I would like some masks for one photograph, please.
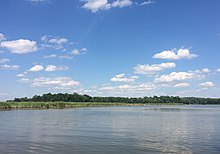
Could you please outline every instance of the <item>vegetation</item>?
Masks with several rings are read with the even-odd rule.
[[[128,103],[124,103],[102,102],[5,102],[7,103],[0,102],[0,109],[4,109],[8,110],[13,109],[56,109],[69,108],[84,107],[101,106],[136,106],[145,105],[143,104]]]
[[[92,97],[88,95],[80,95],[76,93],[70,94],[65,93],[65,94],[60,93],[56,94],[53,94],[50,93],[46,94],[41,95],[43,96],[36,95],[31,98],[23,97],[25,98],[16,98],[13,100],[9,100],[5,102],[0,103],[0,109],[7,109],[28,108],[43,108],[47,109],[52,108],[69,108],[76,107],[97,106],[115,106],[130,105],[135,106],[133,105],[155,104],[220,104],[220,99],[214,98],[203,98],[189,97],[185,97],[181,98],[177,96],[163,96],[157,97],[159,96],[147,97],[132,98],[126,97]]]
[[[88,95],[84,94],[85,95],[80,95],[76,93],[70,94],[65,93],[65,94],[60,93],[56,94],[53,94],[50,93],[46,94],[41,95],[43,96],[36,95],[31,98],[23,97],[25,98],[16,98],[13,100],[9,100],[6,102],[108,102],[127,103],[145,103],[155,104],[160,103],[158,104],[168,103],[172,103],[191,104],[220,104],[220,99],[208,98],[187,97],[180,98],[179,96],[163,96],[157,97],[159,96],[147,97],[132,98],[126,97],[92,97]]]

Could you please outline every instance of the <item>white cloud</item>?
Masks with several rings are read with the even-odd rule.
[[[5,35],[1,33],[0,34],[0,42],[6,40]]]
[[[17,77],[25,77],[25,75],[21,73],[22,74],[17,74]]]
[[[4,64],[6,65],[1,65],[0,68],[0,70],[15,70],[19,69],[19,65],[10,65]]]
[[[44,66],[40,65],[36,65],[32,67],[27,71],[31,72],[35,72],[42,71],[43,70],[47,71],[48,72],[59,71],[68,70],[68,67],[66,66],[62,66],[48,65],[45,67],[45,70],[44,68]]]
[[[200,70],[191,71],[189,72],[194,72],[200,74],[209,73],[211,71],[207,68],[204,68]]]
[[[163,75],[156,78],[155,79],[156,82],[168,82],[179,81],[183,81],[191,79],[199,79],[203,77],[203,75],[201,75],[191,72],[173,72],[167,75]]]
[[[141,91],[145,91],[152,90],[156,88],[155,85],[148,83],[150,84],[146,83],[142,83],[144,84],[140,84],[136,86],[133,86],[133,90]]]
[[[138,5],[147,5],[155,3],[155,1],[149,0],[144,2],[143,2],[140,4]]]
[[[130,0],[118,0],[114,1],[111,5],[111,7],[119,7],[120,8],[132,5],[134,3]]]
[[[50,54],[52,55],[47,55],[42,58],[48,59],[52,58],[56,58],[58,56],[55,54]]]
[[[47,55],[46,55],[42,58],[47,59],[57,58],[64,59],[73,59],[74,55],[75,56],[81,55],[86,53],[86,51],[82,50],[84,51],[80,51],[76,49],[75,49],[70,53],[72,54],[59,55],[55,54]]]
[[[5,63],[11,61],[9,59],[5,58],[0,58],[0,63]]]
[[[149,74],[165,70],[165,69],[169,69],[177,67],[176,66],[176,64],[172,62],[168,62],[168,63],[155,64],[151,65],[146,65],[148,64],[142,65],[138,64],[135,68],[134,67],[135,73],[140,74]]]
[[[81,52],[77,49],[72,49],[74,50],[70,53],[74,55],[79,55],[80,53]]]
[[[84,54],[87,53],[87,48],[83,48],[79,50]]]
[[[184,82],[182,83],[178,83],[173,86],[175,87],[189,87],[191,85],[188,83]]]
[[[107,10],[113,8],[119,7],[120,8],[132,5],[134,3],[130,0],[116,0],[111,3],[107,1],[109,0],[84,0],[85,2],[83,6],[81,7],[86,9],[89,10],[94,13],[100,10]]]
[[[32,67],[27,71],[34,72],[36,72],[41,71],[45,68],[41,65],[36,65]]]
[[[30,79],[26,78],[22,78],[18,81],[21,82],[26,83],[31,82]]]
[[[199,55],[193,54],[191,54],[189,49],[180,49],[176,51],[175,49],[173,50],[162,51],[161,53],[158,53],[153,56],[153,58],[162,59],[176,60],[185,59],[192,59],[197,57]]]
[[[100,88],[100,90],[105,91],[113,91],[120,90],[129,89],[133,86],[129,85],[121,85],[117,86],[105,86]]]
[[[210,87],[214,87],[215,86],[213,82],[203,82],[205,83],[200,83],[199,86],[206,87],[206,88]]]
[[[155,85],[148,83],[142,83],[144,84],[133,85],[123,84],[125,85],[111,86],[109,85],[101,87],[97,90],[101,91],[116,92],[133,93],[137,93],[141,92],[148,91],[155,89],[156,87]]]
[[[27,40],[23,39],[18,39],[20,40],[6,41],[2,41],[1,43],[1,47],[8,49],[11,53],[22,54],[33,52],[38,50],[37,43],[34,41]]]
[[[52,65],[48,65],[45,69],[45,71],[52,72],[53,71],[57,71],[68,70],[68,67],[66,66],[58,66]]]
[[[59,37],[53,37],[46,35],[45,35],[41,37],[41,41],[42,41],[45,43],[41,45],[43,46],[41,47],[46,48],[52,48],[57,50],[64,49],[65,44],[67,44],[69,42],[68,39]]]
[[[220,72],[220,68],[215,71]]]
[[[201,71],[204,73],[209,73],[211,71],[207,68],[203,68]]]
[[[127,91],[131,92],[144,91],[155,89],[155,86],[151,84],[144,83],[142,84],[137,85],[133,86],[135,85],[130,85],[126,84],[117,86],[104,86],[99,89],[99,90],[104,91]]]
[[[87,52],[87,48],[83,48],[79,50],[77,49],[73,49],[71,53],[71,54],[75,56],[80,55],[86,54]]]
[[[73,57],[74,56],[66,55],[60,55],[59,58],[62,59],[72,59]]]
[[[68,42],[69,41],[65,38],[53,38],[47,41],[50,43],[59,44],[63,44]]]
[[[125,77],[125,74],[119,74],[114,77],[110,79],[112,80],[110,81],[117,82],[133,82],[139,77],[137,76]]]
[[[94,13],[100,10],[101,9],[106,9],[106,5],[108,4],[108,0],[85,0],[86,3],[81,7],[89,10],[93,12]]]
[[[37,78],[32,81],[32,86],[35,87],[53,86],[60,87],[72,87],[80,85],[80,83],[71,79],[70,77],[56,77],[52,78],[40,77],[41,78]]]

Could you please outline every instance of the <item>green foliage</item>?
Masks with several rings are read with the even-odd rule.
[[[6,103],[0,102],[0,109],[8,110],[13,109],[58,109],[67,108],[84,107],[101,106],[129,106],[142,105],[140,104],[135,104],[123,103],[101,102],[8,102]]]
[[[41,108],[45,109],[54,108],[65,108],[76,107],[97,106],[119,105],[134,105],[155,104],[220,104],[220,99],[208,98],[207,98],[185,97],[181,98],[178,96],[165,96],[141,97],[137,98],[121,97],[92,97],[88,95],[80,95],[76,93],[70,94],[66,93],[62,94],[63,93],[53,94],[50,93],[46,94],[41,95],[43,96],[36,95],[31,98],[23,97],[25,98],[16,98],[3,103],[0,102],[0,109],[23,108]]]

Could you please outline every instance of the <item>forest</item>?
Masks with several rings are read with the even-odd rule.
[[[139,98],[131,97],[93,97],[85,94],[81,95],[77,93],[70,94],[66,93],[60,93],[56,94],[46,93],[48,94],[39,95],[35,95],[31,98],[24,97],[22,98],[14,98],[14,100],[9,100],[6,102],[94,102],[98,103],[98,102],[102,103],[106,102],[110,103],[139,103],[148,104],[146,103],[153,104],[164,104],[168,103],[173,104],[171,103],[180,104],[220,104],[220,98],[209,98],[189,97],[169,96],[163,96],[143,97],[137,97]]]

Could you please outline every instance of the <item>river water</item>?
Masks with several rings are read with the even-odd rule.
[[[220,106],[208,105],[156,106],[132,107],[102,107],[80,108],[69,109],[37,110],[22,110],[0,111],[0,154],[9,153],[49,153],[58,154],[62,153],[87,154],[113,154],[111,153],[125,154],[168,153],[182,153],[211,154],[220,154]]]

